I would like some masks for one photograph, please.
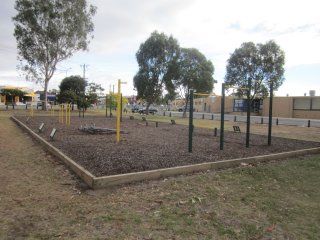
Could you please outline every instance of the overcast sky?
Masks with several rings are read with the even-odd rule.
[[[231,53],[244,42],[264,43],[272,39],[284,50],[286,55],[285,74],[286,81],[275,94],[279,96],[298,96],[309,95],[309,90],[316,90],[316,95],[320,95],[320,18],[318,0],[293,0],[289,1],[273,0],[226,0],[222,1],[210,0],[87,0],[98,8],[94,20],[95,25],[94,38],[89,47],[89,51],[75,54],[72,58],[59,64],[57,72],[49,84],[49,89],[57,88],[64,77],[72,75],[83,75],[83,71],[80,65],[86,65],[86,76],[89,82],[95,82],[101,84],[108,92],[114,84],[117,91],[117,78],[128,83],[121,86],[125,96],[134,94],[132,79],[138,69],[135,56],[140,44],[146,40],[154,30],[170,35],[177,39],[181,47],[197,48],[212,62],[215,68],[214,78],[218,80],[214,90],[219,95],[221,91],[221,84],[224,80],[226,63]],[[13,36],[13,24],[11,18],[15,15],[14,0],[2,0],[0,11],[0,85],[24,86],[36,89],[43,89],[40,85],[25,81],[16,70],[17,60],[16,42]]]

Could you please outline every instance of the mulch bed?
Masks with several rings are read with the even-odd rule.
[[[50,142],[49,136],[53,128],[58,129],[54,139],[51,143],[79,164],[96,176],[103,176],[173,167],[208,162],[270,154],[315,147],[319,147],[320,143],[273,137],[271,146],[267,146],[267,136],[251,134],[250,139],[250,148],[245,148],[245,134],[225,131],[225,137],[224,150],[220,151],[219,136],[214,136],[213,130],[195,128],[193,138],[193,152],[188,154],[188,126],[178,125],[174,125],[160,122],[157,128],[155,122],[148,122],[148,127],[143,120],[124,118],[120,128],[127,133],[121,134],[121,142],[116,144],[116,134],[92,134],[79,130],[79,128],[94,126],[104,128],[115,128],[115,118],[96,117],[86,116],[84,118],[74,117],[71,118],[71,127],[58,122],[58,117],[42,117],[38,116],[29,118],[27,125],[37,133],[41,123],[44,123],[43,131],[38,134]],[[25,123],[28,117],[19,116],[18,119]]]

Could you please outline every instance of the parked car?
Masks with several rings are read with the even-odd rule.
[[[37,107],[43,107],[41,106],[45,103],[43,102],[39,101],[41,102],[37,102]],[[50,108],[51,107],[50,103],[47,102],[47,108]]]
[[[185,106],[183,106],[179,108],[178,109],[179,112],[183,112],[185,110]],[[190,107],[188,104],[186,111],[189,112],[190,111]],[[195,109],[192,110],[195,111]]]
[[[15,104],[13,105],[20,106],[25,106],[26,104],[22,102],[15,102]]]
[[[140,105],[134,105],[131,109],[132,113],[140,112],[138,111],[144,108]]]
[[[148,113],[152,114],[156,114],[154,113],[158,112],[158,110],[154,108],[149,107]],[[143,108],[139,110],[138,113],[142,114],[146,114],[147,109],[145,108]]]

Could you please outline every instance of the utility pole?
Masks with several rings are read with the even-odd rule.
[[[83,78],[85,81],[86,77],[85,79],[86,67],[87,69],[89,65],[84,64],[79,66],[82,68],[83,68]]]

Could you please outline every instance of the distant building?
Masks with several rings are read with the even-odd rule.
[[[296,118],[320,119],[320,96],[313,96],[313,94],[310,96],[299,96],[273,97],[273,117]],[[195,111],[199,112],[214,113],[221,113],[221,96],[210,96],[208,97],[198,98],[194,99],[194,103],[193,104]],[[247,110],[247,106],[248,102],[246,98],[239,98],[232,96],[225,96],[225,113],[229,114],[240,115],[245,114]],[[251,114],[259,116],[268,116],[269,112],[269,105],[270,97],[262,99],[258,98],[253,100],[253,104],[251,106]],[[170,109],[175,110],[182,106],[184,104],[182,100],[177,100],[170,103]]]
[[[47,92],[47,102],[56,102],[56,93],[51,92]],[[44,101],[45,100],[45,96],[44,91],[36,91],[35,93],[39,95],[39,99],[40,101]]]
[[[32,98],[35,98],[35,94],[33,90],[29,88],[25,87],[6,86],[0,86],[0,92],[2,89],[11,90],[19,90],[25,93],[24,94],[22,97],[18,96],[14,96],[0,95],[0,104],[4,105],[9,102],[10,102],[10,104],[22,102],[25,103],[29,101],[32,101]]]

